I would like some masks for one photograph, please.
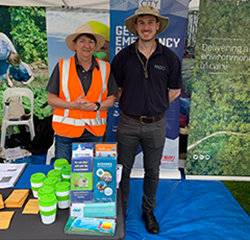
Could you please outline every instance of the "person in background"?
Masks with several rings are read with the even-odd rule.
[[[169,107],[170,104],[180,93],[182,85],[181,64],[179,59],[173,51],[159,43],[156,36],[167,28],[169,20],[168,18],[160,16],[158,10],[150,5],[140,6],[134,15],[125,20],[125,24],[129,32],[138,36],[138,39],[132,44],[122,49],[114,58],[111,66],[120,91],[116,96],[119,101],[119,107],[122,111],[119,122],[116,134],[116,138],[118,143],[118,163],[123,164],[122,179],[123,194],[125,211],[127,211],[127,203],[129,195],[130,174],[139,145],[141,144],[143,155],[143,162],[145,171],[143,187],[142,210],[142,217],[145,221],[147,231],[152,234],[159,234],[159,225],[154,215],[153,211],[156,206],[156,195],[159,179],[159,171],[165,140],[166,133],[165,112]]]
[[[106,25],[102,23],[93,20],[88,22],[85,24],[90,24],[92,27],[95,33],[98,33],[104,36],[105,38],[105,42],[101,49],[98,51],[93,54],[98,58],[102,60],[107,61],[109,62],[110,58],[109,60],[110,52],[109,53],[110,44],[110,28]]]
[[[7,61],[7,59],[10,53],[12,52],[16,52],[15,48],[10,40],[4,33],[0,32],[0,78],[5,79],[6,79],[6,73],[9,65]]]
[[[19,54],[15,52],[11,52],[8,57],[7,60],[9,64],[9,66],[7,70],[6,77],[9,87],[12,87],[13,85],[11,78],[10,80],[10,74],[14,79],[15,80],[21,82],[25,85],[26,85],[33,81],[34,80],[34,76],[32,71],[28,64],[25,63],[21,61]]]
[[[53,115],[52,125],[55,132],[55,159],[64,158],[71,162],[72,150],[72,143],[77,142],[101,142],[106,129],[107,117],[107,109],[113,106],[115,102],[115,98],[114,94],[119,91],[113,75],[111,73],[109,63],[98,59],[93,56],[93,53],[99,50],[105,44],[105,38],[100,34],[95,33],[89,24],[85,24],[80,26],[76,29],[75,33],[71,34],[66,37],[66,45],[76,54],[68,59],[60,59],[53,71],[46,89],[48,92],[48,104],[55,108]]]

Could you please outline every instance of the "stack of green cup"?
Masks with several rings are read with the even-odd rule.
[[[66,165],[63,167],[61,171],[62,175],[62,179],[63,181],[67,181],[70,182],[71,172],[71,165],[67,164],[69,165]]]
[[[47,195],[42,195],[39,200],[38,199],[40,213],[42,222],[45,224],[50,224],[54,222],[56,217],[57,207],[57,200],[55,195],[54,194],[51,194]]]
[[[33,194],[34,197],[37,198],[38,198],[38,190],[43,186],[43,182],[46,177],[44,173],[35,173],[31,175],[30,181]]]
[[[54,169],[58,169],[61,170],[64,166],[69,165],[69,161],[68,163],[67,159],[57,159],[56,161],[55,159],[54,165]]]
[[[45,179],[44,178],[43,185],[45,186],[49,186],[54,188],[55,190],[55,185],[59,182],[57,177],[49,177]]]
[[[53,169],[49,171],[47,175],[48,179],[50,177],[56,177],[60,183],[62,179],[61,178],[61,170],[57,169]]]
[[[68,208],[70,205],[70,183],[65,181],[61,182],[58,182],[55,187],[55,193],[58,203],[58,208],[63,209]]]
[[[38,191],[38,197],[40,200],[41,196],[45,195],[49,195],[50,194],[55,195],[55,191],[54,187],[50,186],[45,186],[41,187]]]

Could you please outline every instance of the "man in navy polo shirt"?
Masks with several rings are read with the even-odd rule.
[[[182,86],[181,65],[180,60],[172,50],[160,44],[156,38],[156,35],[164,31],[168,25],[169,19],[165,17],[159,16],[159,11],[152,6],[146,5],[139,8],[134,15],[125,20],[126,27],[132,34],[140,36],[136,42],[122,49],[114,58],[111,67],[120,91],[116,96],[119,101],[119,106],[122,112],[120,118],[116,136],[118,144],[118,162],[123,165],[122,184],[123,188],[125,212],[127,209],[127,202],[129,194],[130,174],[138,148],[140,143],[143,151],[145,175],[144,177],[142,207],[143,212],[142,216],[146,223],[146,228],[149,233],[155,234],[159,234],[159,226],[155,217],[153,211],[156,206],[156,192],[158,187],[159,177],[159,171],[166,134],[165,115],[165,111],[169,108],[169,104],[180,94],[180,90]]]

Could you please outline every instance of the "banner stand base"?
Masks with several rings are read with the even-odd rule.
[[[181,174],[179,170],[177,169],[178,170],[161,169],[160,172],[160,179],[181,179]],[[131,174],[131,178],[143,178],[144,176],[144,169],[132,169]]]
[[[213,175],[185,175],[186,179],[189,180],[207,180],[214,181],[212,180],[224,181],[228,181],[226,180],[233,181],[250,181],[250,177],[248,176],[229,176]]]

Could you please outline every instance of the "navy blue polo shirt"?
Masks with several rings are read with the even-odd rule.
[[[111,68],[117,83],[118,87],[122,88],[123,92],[119,102],[119,106],[122,111],[130,115],[137,116],[156,116],[165,112],[169,107],[168,89],[182,89],[182,83],[181,62],[175,53],[170,49],[160,44],[157,39],[157,45],[156,49],[149,59],[148,66],[148,78],[145,77],[142,64],[138,58],[135,51],[135,43],[132,44],[122,49],[114,58],[111,65]],[[145,65],[146,61],[146,57],[138,50],[141,58]]]

